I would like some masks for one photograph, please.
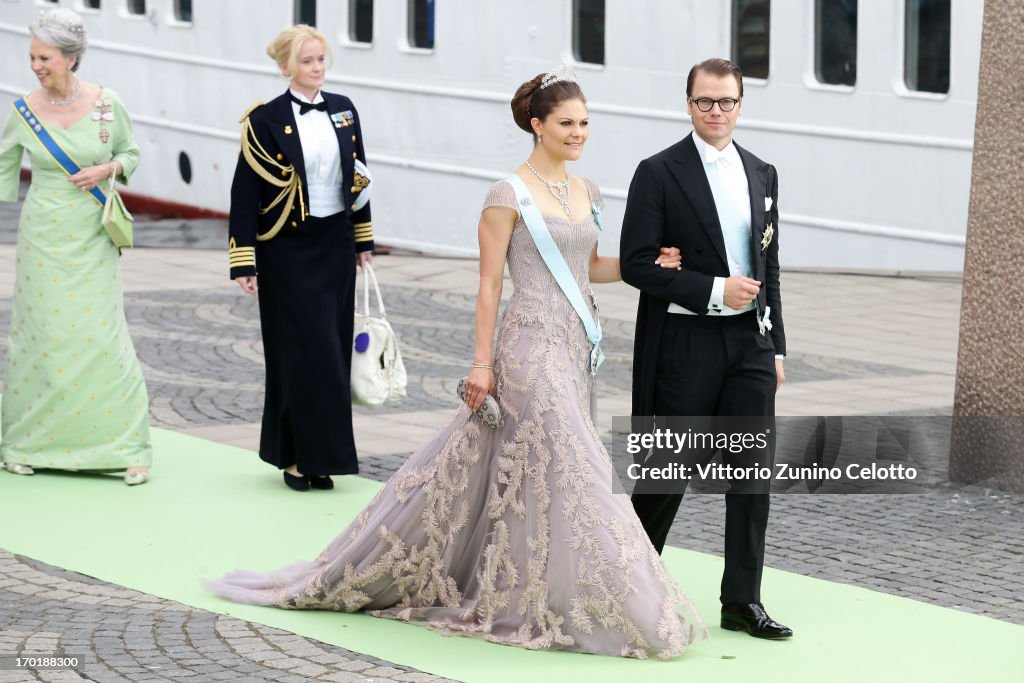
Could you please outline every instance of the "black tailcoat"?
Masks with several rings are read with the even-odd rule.
[[[620,255],[623,280],[640,290],[634,346],[632,413],[636,416],[653,414],[654,382],[660,341],[669,303],[675,303],[695,313],[705,313],[715,277],[729,277],[724,239],[713,197],[699,153],[690,135],[683,140],[640,163],[632,181],[622,228]],[[751,204],[751,250],[754,279],[763,282],[757,303],[760,311],[770,306],[771,338],[777,354],[786,355],[779,276],[778,237],[777,175],[774,168],[736,144],[747,177]],[[681,250],[683,271],[662,269],[654,263],[662,246],[675,246]],[[762,238],[769,223],[775,233],[766,249],[762,249]],[[765,197],[772,198],[771,210],[765,211]]]

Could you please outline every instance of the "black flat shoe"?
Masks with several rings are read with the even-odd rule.
[[[727,604],[722,606],[721,613],[721,627],[726,630],[735,631],[746,631],[750,636],[766,639],[783,639],[792,637],[793,631],[789,628],[776,622],[768,616],[762,605],[755,603],[749,604]]]
[[[321,490],[331,490],[334,488],[334,484],[330,476],[307,476],[310,488]]]
[[[308,491],[310,488],[309,478],[305,476],[295,476],[286,471],[283,471],[283,478],[286,485],[293,490],[298,491]]]

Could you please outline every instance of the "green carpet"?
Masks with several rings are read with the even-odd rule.
[[[0,472],[0,548],[161,597],[278,628],[458,680],[488,683],[695,681],[915,681],[1018,680],[1024,668],[1024,627],[861,589],[767,569],[763,583],[773,616],[794,627],[797,636],[789,642],[764,642],[716,628],[721,559],[673,548],[665,552],[669,567],[711,625],[712,638],[673,662],[641,661],[553,652],[531,652],[460,637],[443,637],[423,628],[362,615],[291,611],[235,605],[203,593],[197,579],[237,568],[269,570],[300,558],[312,558],[353,518],[380,485],[354,477],[338,478],[336,491],[297,494],[285,488],[276,472],[246,451],[162,430],[154,430],[156,453],[153,478],[145,486],[130,488],[110,476],[46,472],[27,478]]]

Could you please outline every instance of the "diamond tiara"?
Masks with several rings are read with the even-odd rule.
[[[539,89],[544,89],[553,84],[562,81],[577,82],[576,73],[574,67],[563,63],[547,74],[543,77]]]
[[[73,33],[79,36],[84,35],[84,27],[82,23],[74,22],[69,19],[63,19],[59,18],[58,12],[54,10],[40,10],[40,17],[36,23],[39,28],[54,28]]]

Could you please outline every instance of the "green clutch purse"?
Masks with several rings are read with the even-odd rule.
[[[133,246],[133,217],[127,210],[120,195],[115,188],[114,179],[114,173],[112,173],[110,179],[103,212],[102,221],[103,226],[115,246],[119,248]]]

